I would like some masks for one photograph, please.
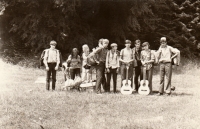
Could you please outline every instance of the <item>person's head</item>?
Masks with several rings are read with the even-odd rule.
[[[135,46],[136,48],[140,48],[141,44],[141,41],[139,39],[135,41]]]
[[[109,44],[109,40],[108,39],[104,39],[102,45],[105,49],[108,45]]]
[[[162,47],[166,47],[167,43],[166,37],[161,37],[160,42],[160,46]]]
[[[102,46],[103,42],[104,39],[102,37],[100,40],[99,38],[98,45],[101,46]]]
[[[78,54],[78,49],[77,48],[73,48],[72,51],[71,56],[72,54],[72,58],[77,58]]]
[[[147,42],[144,42],[142,45],[143,50],[148,50],[150,46],[151,45]]]
[[[112,50],[116,51],[117,49],[117,44],[115,43],[113,43],[110,45]]]
[[[125,40],[125,44],[126,48],[130,48],[131,44],[131,41],[129,40]]]
[[[52,40],[51,42],[50,40],[50,47],[54,49],[55,48],[57,44],[56,41]]]
[[[82,47],[83,53],[89,53],[89,48],[87,44],[84,44]]]

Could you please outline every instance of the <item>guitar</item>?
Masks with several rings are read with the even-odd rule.
[[[143,80],[141,80],[140,85],[138,92],[139,94],[144,95],[148,95],[150,92],[149,85],[148,87],[149,83],[148,80],[145,80],[146,76],[146,65],[143,69]]]
[[[127,69],[126,76],[126,80],[123,80],[122,82],[123,86],[121,88],[121,93],[125,95],[129,95],[132,94],[133,90],[131,87],[131,82],[132,81],[128,80],[128,75],[129,63],[126,67]]]

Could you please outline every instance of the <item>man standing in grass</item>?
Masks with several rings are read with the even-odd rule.
[[[129,65],[128,74],[128,80],[132,80],[131,81],[132,84],[133,71],[133,67],[132,63],[134,59],[133,54],[133,52],[131,48],[130,49],[131,43],[131,41],[129,40],[125,40],[125,48],[120,51],[120,57],[119,61],[121,61],[121,67],[120,65],[121,73],[121,77],[122,81],[126,79],[126,73],[127,69],[126,66]]]
[[[106,84],[105,71],[105,65],[107,53],[108,49],[107,49],[109,42],[109,40],[107,39],[100,39],[99,42],[99,47],[93,52],[96,56],[95,55],[95,60],[97,64],[96,69],[96,81],[97,79],[96,86],[96,92],[97,94],[101,94],[101,84],[102,84],[105,91],[107,92]]]
[[[109,46],[111,46],[111,51],[110,49],[107,53],[106,61],[107,77],[107,91],[110,92],[110,86],[111,76],[113,76],[113,92],[116,93],[117,79],[117,74],[119,70],[119,59],[117,49],[117,44],[115,43],[113,43]]]
[[[171,85],[172,69],[172,59],[176,57],[178,54],[175,48],[172,47],[167,45],[166,37],[162,37],[160,40],[160,44],[161,44],[159,49],[158,52],[159,54],[158,59],[160,66],[160,86],[158,96],[163,95],[164,89],[164,79],[166,74],[166,78],[167,84],[165,91],[166,89],[166,94],[169,95],[171,94]]]
[[[133,50],[133,55],[135,60],[134,67],[134,83],[135,87],[134,91],[135,91],[137,92],[139,88],[139,84],[138,80],[140,76],[140,80],[142,80],[141,67],[142,63],[141,62],[140,56],[141,58],[141,49],[142,51],[141,46],[141,42],[140,40],[136,40],[135,43],[135,47],[131,50]]]
[[[49,90],[50,84],[50,77],[52,74],[52,90],[55,90],[56,76],[56,72],[58,69],[60,61],[60,55],[58,50],[56,49],[55,48],[57,44],[55,40],[54,42],[53,39],[50,43],[50,49],[47,49],[44,56],[44,63],[46,67],[47,72],[46,77],[46,89]]]

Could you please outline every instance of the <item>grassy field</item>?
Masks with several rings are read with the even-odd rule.
[[[155,94],[147,96],[142,96],[135,93],[135,94],[127,96],[122,94],[104,93],[101,95],[97,95],[94,93],[72,91],[72,92],[61,91],[60,89],[63,85],[63,75],[60,71],[58,74],[57,88],[55,92],[45,90],[45,84],[35,84],[34,82],[38,76],[45,76],[45,72],[41,69],[25,68],[4,63],[0,59],[0,129],[80,129],[200,129],[200,70],[196,65],[192,64],[182,66],[173,69],[176,71],[173,73],[172,85],[176,87],[176,91],[173,92],[171,96],[156,96]],[[155,74],[153,77],[153,90],[158,92],[159,82],[159,75]],[[118,90],[121,88],[118,84]],[[120,77],[118,77],[119,82],[120,82]]]

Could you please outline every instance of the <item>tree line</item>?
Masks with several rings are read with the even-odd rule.
[[[199,53],[197,46],[200,40],[200,23],[199,19],[200,7],[200,0],[1,0],[0,4],[1,6],[0,25],[1,51],[8,50],[12,56],[20,55],[24,56],[40,54],[42,50],[48,47],[51,40],[55,40],[58,44],[57,46],[63,55],[70,53],[72,48],[77,47],[80,51],[83,44],[88,44],[91,48],[96,47],[100,38],[106,38],[110,40],[110,42],[115,42],[119,44],[119,49],[123,48],[125,39],[130,39],[133,43],[136,39],[140,39],[142,42],[147,41],[151,44],[151,49],[158,49],[160,44],[159,39],[164,36],[168,38],[168,44],[179,49],[181,51],[181,55],[187,58],[195,58]]]

